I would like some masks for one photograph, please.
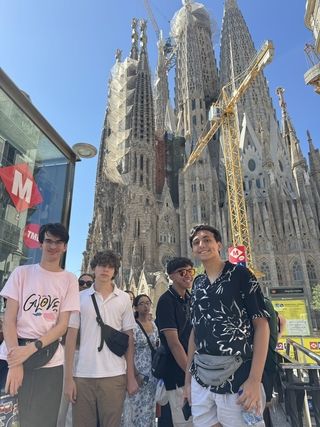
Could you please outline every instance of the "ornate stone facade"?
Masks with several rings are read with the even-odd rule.
[[[170,108],[164,41],[160,40],[158,46],[159,51],[154,90],[152,91],[146,44],[146,25],[141,23],[139,49],[137,21],[133,20],[131,55],[122,62],[118,52],[109,87],[108,105],[101,143],[96,185],[94,216],[90,228],[82,269],[87,271],[91,254],[101,248],[112,247],[123,256],[122,283],[131,289],[146,281],[150,286],[150,293],[156,297],[164,286],[165,280],[160,273],[169,257],[176,255],[191,256],[187,235],[191,227],[199,223],[209,223],[221,230],[226,249],[231,243],[224,165],[219,134],[212,141],[195,164],[184,174],[182,168],[199,135],[207,129],[209,106],[215,101],[222,86],[233,80],[236,88],[241,80],[234,77],[244,73],[256,52],[250,33],[235,0],[226,0],[222,27],[220,57],[220,74],[217,69],[212,40],[210,17],[202,4],[186,0],[172,20],[172,38],[175,42],[175,111]],[[301,152],[299,141],[289,116],[282,88],[277,89],[282,112],[282,124],[278,123],[265,77],[260,74],[238,104],[238,115],[241,138],[240,143],[243,166],[244,186],[253,252],[256,268],[264,273],[262,283],[266,286],[303,286],[309,302],[311,298],[311,288],[320,278],[319,260],[320,194],[320,154],[313,144],[309,133],[309,167]]]

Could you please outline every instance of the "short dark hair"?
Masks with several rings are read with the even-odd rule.
[[[89,276],[93,279],[91,280],[94,280],[94,275],[90,273],[84,273],[80,275],[78,279],[79,280],[83,279],[81,278],[85,276]]]
[[[193,263],[189,258],[181,257],[175,257],[168,261],[166,268],[167,274],[171,274],[177,270],[177,269],[182,268],[188,266],[193,267]]]
[[[192,243],[195,236],[199,231],[208,231],[212,233],[217,243],[218,242],[222,242],[222,240],[221,233],[215,228],[209,225],[203,224],[199,224],[201,225],[197,225],[191,229],[189,236],[189,240],[191,248],[192,248]]]
[[[134,299],[133,304],[134,307],[137,307],[141,298],[144,297],[148,298],[150,302],[151,303],[152,303],[151,298],[146,294],[141,294],[137,295]],[[139,318],[138,317],[138,313],[136,310],[134,314],[135,319]]]
[[[114,268],[115,270],[113,277],[114,278],[116,277],[119,271],[121,263],[120,261],[120,257],[116,253],[111,250],[107,250],[103,251],[100,251],[95,254],[90,263],[90,266],[93,271],[97,265],[102,266],[108,266]]]
[[[39,235],[38,239],[41,244],[43,243],[45,237],[45,233],[49,233],[56,237],[58,237],[66,244],[68,243],[69,239],[69,234],[66,228],[63,224],[59,223],[49,223],[41,226],[39,231]]]

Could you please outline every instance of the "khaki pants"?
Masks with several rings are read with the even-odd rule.
[[[76,402],[73,406],[73,427],[96,427],[99,416],[99,423],[100,427],[119,427],[121,418],[126,390],[126,375],[104,378],[75,378],[77,389],[77,397]]]
[[[170,407],[171,411],[172,419],[174,427],[191,427],[193,426],[192,417],[191,417],[186,421],[183,414],[182,409],[183,403],[183,387],[178,388],[178,387],[174,390],[170,390],[166,392],[168,397]]]

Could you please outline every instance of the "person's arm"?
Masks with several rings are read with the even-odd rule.
[[[7,360],[9,367],[12,367],[21,364],[37,351],[34,341],[24,346],[12,346],[8,352]],[[65,334],[67,328],[70,315],[69,311],[64,312],[60,312],[57,323],[48,333],[38,338],[42,343],[44,347],[50,344]]]
[[[280,314],[278,314],[279,328],[278,335],[278,339],[284,334],[286,326],[286,321],[285,317]]]
[[[194,330],[192,327],[191,333],[189,339],[188,346],[187,363],[185,373],[185,383],[183,397],[188,400],[188,401],[191,406],[191,376],[190,369],[196,349],[195,341],[194,336]]]
[[[267,318],[261,317],[252,320],[254,330],[253,347],[253,355],[251,367],[248,379],[242,384],[243,393],[241,395],[238,399],[238,403],[242,405],[245,410],[261,413],[261,381],[268,349],[270,331]]]
[[[126,352],[125,356],[127,364],[127,390],[129,395],[133,395],[134,394],[138,391],[139,387],[135,377],[134,356],[134,349],[133,330],[126,330],[128,331],[123,331],[129,336],[129,340],[127,352]]]
[[[13,348],[18,346],[16,322],[19,306],[19,302],[11,298],[7,298],[6,310],[4,316],[3,331],[4,339],[8,352]],[[17,394],[18,390],[22,383],[23,377],[24,372],[22,363],[15,366],[10,366],[8,372],[5,388],[5,391],[10,394],[13,395]]]
[[[73,378],[73,365],[74,357],[76,346],[77,337],[79,329],[71,327],[69,327],[67,332],[65,346],[65,375],[64,393],[68,401],[75,403],[77,396],[77,392],[76,385]]]
[[[187,370],[186,369],[187,363],[187,355],[179,339],[177,329],[165,329],[160,332],[163,332],[167,341],[168,346],[176,362],[183,371]]]

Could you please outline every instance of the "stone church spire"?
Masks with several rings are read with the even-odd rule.
[[[155,79],[154,90],[155,117],[155,127],[156,133],[160,135],[160,136],[164,133],[165,127],[166,112],[168,107],[169,96],[169,92],[167,70],[166,58],[165,53],[165,41],[162,32],[160,32],[160,37],[157,43],[158,51],[158,60]]]
[[[232,70],[234,73],[235,77],[246,71],[250,63],[256,54],[256,50],[248,28],[241,12],[237,4],[236,0],[225,0],[223,20],[220,44],[220,81],[222,86],[232,81]],[[263,129],[268,130],[269,118],[270,115],[275,115],[266,80],[262,72],[260,73],[238,103],[239,122],[241,124],[244,112],[257,134],[259,130],[259,123],[262,123]],[[239,86],[240,81],[236,81],[234,85]]]
[[[133,18],[131,27],[132,29],[131,41],[132,45],[131,44],[130,58],[137,60],[138,58],[138,51],[139,53],[138,44],[138,38],[139,38],[137,29],[138,21],[136,18]]]
[[[276,90],[279,98],[279,104],[281,108],[282,114],[282,134],[285,141],[289,149],[290,154],[291,158],[291,165],[293,172],[299,165],[305,172],[307,169],[307,165],[302,153],[299,141],[292,123],[287,110],[287,105],[284,98],[284,94],[285,90],[280,87]]]

